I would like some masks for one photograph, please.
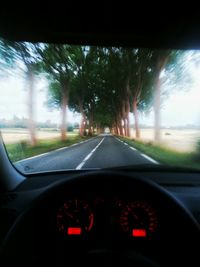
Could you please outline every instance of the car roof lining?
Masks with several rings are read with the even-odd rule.
[[[61,43],[108,46],[130,46],[134,47],[184,49],[200,49],[200,19],[199,15],[191,17],[183,15],[175,14],[175,16],[161,13],[145,15],[145,16],[127,13],[123,14],[111,12],[111,9],[103,9],[103,13],[97,8],[97,12],[93,13],[91,9],[85,12],[77,11],[76,17],[73,12],[62,11],[57,7],[52,7],[52,10],[32,10],[30,14],[30,8],[27,7],[25,10],[19,10],[0,9],[0,36],[11,40],[37,42]]]

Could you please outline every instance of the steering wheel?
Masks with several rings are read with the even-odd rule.
[[[200,230],[199,226],[185,206],[178,200],[163,188],[152,181],[139,177],[133,177],[127,173],[111,171],[100,171],[77,174],[63,180],[59,180],[42,191],[39,196],[24,212],[17,220],[10,230],[0,251],[0,265],[3,266],[34,266],[46,266],[49,264],[56,266],[80,266],[80,264],[85,266],[141,266],[145,267],[172,266],[180,266],[187,263],[189,267],[196,265],[196,260],[198,260],[198,246]],[[107,248],[106,245],[100,249],[86,249],[83,242],[82,252],[75,252],[71,258],[71,252],[69,247],[65,247],[61,253],[56,246],[56,239],[54,233],[54,229],[50,227],[51,223],[49,219],[53,213],[55,201],[62,196],[66,196],[72,194],[81,194],[84,192],[85,195],[92,194],[110,194],[114,195],[119,194],[125,197],[128,195],[134,197],[135,194],[141,194],[147,198],[153,200],[159,208],[162,233],[159,241],[155,245],[148,244],[149,253],[146,254],[138,250],[137,245],[128,249],[123,249],[123,243],[117,250],[116,246]],[[157,257],[151,257],[152,254]]]

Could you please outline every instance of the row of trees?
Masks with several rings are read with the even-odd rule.
[[[130,128],[129,115],[133,113],[135,124],[136,138],[140,138],[140,132],[138,111],[146,111],[153,107],[155,116],[155,141],[160,141],[160,124],[161,90],[162,80],[167,77],[167,72],[171,73],[176,67],[176,63],[181,57],[183,53],[179,51],[139,49],[128,48],[81,46],[50,44],[15,42],[0,40],[0,51],[1,59],[4,63],[4,69],[8,69],[20,67],[23,74],[27,82],[27,89],[29,93],[29,121],[28,125],[30,132],[32,146],[36,144],[35,125],[33,117],[34,108],[33,103],[34,82],[37,75],[45,75],[49,82],[49,97],[47,103],[50,107],[61,109],[61,140],[67,139],[67,112],[68,108],[81,114],[80,135],[83,135],[87,128],[90,135],[94,133],[95,129],[99,134],[105,127],[109,127],[112,133],[124,136],[130,136]]]

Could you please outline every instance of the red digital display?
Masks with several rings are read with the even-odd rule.
[[[133,229],[132,232],[132,236],[135,237],[146,237],[147,235],[146,230],[144,229]]]
[[[68,235],[81,235],[81,228],[77,227],[76,228],[72,227],[69,227],[68,229],[68,233],[67,231]]]

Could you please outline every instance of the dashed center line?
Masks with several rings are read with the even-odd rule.
[[[94,149],[86,156],[83,160],[76,168],[76,170],[80,170],[85,164],[86,162],[93,154],[102,143],[104,141],[105,137],[104,137]]]

